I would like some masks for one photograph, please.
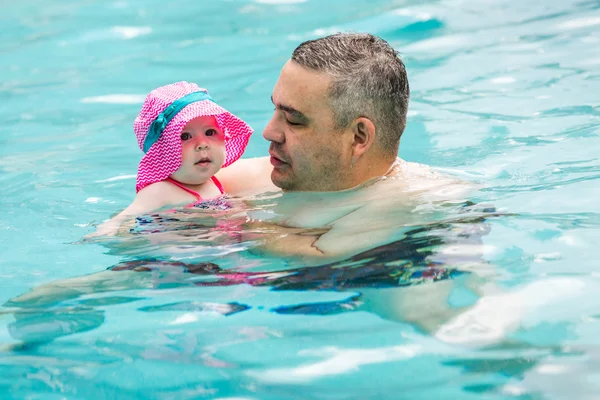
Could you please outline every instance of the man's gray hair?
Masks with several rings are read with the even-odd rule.
[[[337,130],[348,126],[354,119],[362,116],[371,119],[376,127],[376,140],[383,151],[397,153],[401,135],[405,129],[410,92],[405,66],[395,50],[385,40],[367,33],[339,33],[329,36],[304,42],[295,49],[291,58],[294,62],[306,68],[329,74],[333,78],[329,90],[329,101],[333,111]]]

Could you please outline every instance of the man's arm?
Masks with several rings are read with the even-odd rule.
[[[303,228],[294,228],[261,221],[254,221],[246,223],[246,228],[242,233],[243,237],[243,241],[255,241],[260,244],[250,250],[252,253],[256,254],[287,258],[300,259],[309,264],[317,265],[329,260],[328,254],[325,254],[315,246],[315,242],[325,233],[330,229],[328,228],[317,229]]]
[[[229,166],[220,170],[216,175],[217,179],[222,183],[226,193],[240,196],[251,195],[268,192],[278,191],[281,190],[271,183],[271,173],[273,168],[268,157],[259,157],[257,158],[240,159]]]
[[[377,223],[382,219],[373,218],[375,213],[359,209],[350,211],[344,216],[321,228],[305,228],[289,226],[267,221],[252,221],[247,224],[244,240],[256,240],[260,244],[252,251],[266,255],[294,259],[300,259],[304,262],[313,265],[319,265],[343,260],[362,252],[397,239],[397,231],[381,223]]]
[[[443,203],[454,204],[468,198],[473,188],[472,184],[434,173],[421,165],[406,163],[401,179],[355,191],[356,195],[345,199],[339,196],[339,201],[317,208],[322,215],[336,216],[331,219],[324,217],[324,228],[328,228],[311,237],[301,236],[291,228],[284,241],[277,237],[265,242],[264,249],[266,253],[272,252],[280,256],[310,258],[319,263],[338,261],[376,247],[402,239],[405,232],[415,226],[420,226],[439,222],[444,215],[440,208]],[[304,217],[297,217],[286,220],[288,227],[299,227],[305,224]],[[303,202],[298,202],[298,209],[307,208]],[[432,207],[435,202],[439,207]],[[309,225],[316,226],[313,221]]]

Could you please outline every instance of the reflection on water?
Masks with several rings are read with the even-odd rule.
[[[398,336],[395,324],[385,324],[387,320],[413,322],[411,312],[401,308],[396,315],[389,314],[394,297],[379,296],[380,292],[432,287],[457,281],[486,265],[481,256],[482,239],[489,231],[488,219],[500,215],[491,210],[464,203],[452,209],[461,211],[443,221],[420,226],[402,227],[404,238],[374,248],[343,260],[311,266],[294,259],[283,262],[280,258],[256,257],[252,252],[256,244],[273,233],[265,229],[243,232],[243,226],[239,225],[237,237],[251,237],[251,243],[224,243],[222,252],[183,260],[176,247],[180,237],[191,237],[195,246],[214,246],[215,237],[208,233],[217,223],[207,223],[207,215],[197,215],[196,223],[187,222],[194,234],[184,228],[181,218],[154,219],[162,224],[160,232],[133,235],[105,245],[122,253],[122,261],[103,272],[49,283],[8,301],[3,308],[5,315],[15,319],[8,325],[10,335],[19,342],[0,354],[0,372],[33,374],[26,389],[43,391],[46,386],[60,387],[63,394],[123,398],[197,398],[232,395],[246,390],[277,393],[271,398],[294,398],[294,385],[312,383],[319,393],[336,393],[335,388],[317,382],[329,376],[340,379],[359,368],[407,362],[432,366],[432,357],[446,358],[455,354],[455,350],[422,336]],[[418,321],[425,328],[439,324],[435,303],[444,306],[448,298],[428,298],[427,306],[411,301],[413,310],[432,310],[434,322]],[[398,383],[406,390],[428,387],[431,383],[425,376],[413,382]],[[377,348],[365,348],[363,334],[372,331],[377,332]],[[525,357],[534,364],[541,355],[529,353],[524,357],[512,348],[511,355],[517,364]],[[128,364],[144,366],[128,372],[131,382],[118,376]],[[140,256],[140,247],[162,253],[162,257]],[[330,335],[339,339],[325,346],[316,341]],[[175,224],[174,237],[164,238],[171,224]],[[289,325],[289,318],[301,318],[299,326]],[[392,396],[391,389],[382,387],[383,396]],[[363,317],[350,320],[344,317],[355,313]],[[277,343],[278,351],[271,351],[271,343]],[[290,299],[278,298],[282,293],[291,295]],[[384,319],[372,319],[366,315],[378,315]],[[303,348],[314,349],[298,352],[299,342]]]
[[[244,285],[276,291],[349,292],[340,298],[327,301],[311,299],[307,302],[272,306],[267,309],[275,314],[328,315],[360,309],[365,301],[364,290],[404,287],[433,284],[486,268],[482,255],[482,239],[489,231],[488,218],[500,216],[492,207],[465,203],[453,206],[452,211],[457,211],[451,218],[421,226],[403,227],[403,238],[360,253],[343,260],[315,265],[306,265],[302,261],[291,259],[283,264],[281,258],[257,258],[252,251],[261,240],[273,240],[273,232],[264,228],[246,231],[244,224],[230,222],[239,220],[239,213],[219,214],[216,218],[213,210],[171,212],[145,216],[137,219],[147,229],[104,243],[114,252],[128,254],[123,261],[100,273],[52,282],[5,302],[3,314],[13,314],[15,321],[9,325],[10,336],[27,344],[48,342],[66,335],[88,331],[102,325],[106,308],[155,298],[155,304],[137,307],[137,311],[147,313],[176,312],[179,316],[175,324],[197,320],[198,312],[228,316],[249,310],[253,306],[236,301],[225,302],[190,300],[160,302],[160,293],[193,288],[200,293],[206,289]],[[216,240],[236,238],[233,243],[219,242],[220,252],[199,257],[204,247],[214,249]],[[195,253],[193,259],[181,261],[181,249]],[[142,256],[137,254],[162,252],[162,257]],[[253,238],[245,243],[239,239],[248,237]],[[190,242],[181,244],[188,237]]]
[[[42,342],[47,342],[62,336],[80,332],[84,332],[96,328],[104,322],[104,312],[93,308],[77,307],[63,308],[65,309],[17,310],[13,311],[15,322],[8,325],[9,332],[14,338],[22,341],[27,344]]]

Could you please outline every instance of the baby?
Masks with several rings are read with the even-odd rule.
[[[131,216],[138,215],[170,206],[198,203],[202,200],[216,197],[224,193],[224,188],[214,175],[223,167],[226,167],[241,157],[253,131],[246,123],[214,102],[206,90],[193,83],[178,82],[152,90],[145,100],[141,110],[134,122],[134,130],[139,146],[145,154],[139,164],[136,183],[136,196],[132,204],[110,220],[100,225],[94,236],[115,233],[123,222]]]

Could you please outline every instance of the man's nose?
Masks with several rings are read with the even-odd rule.
[[[278,115],[274,114],[270,121],[264,129],[263,134],[263,138],[267,140],[272,142],[283,143],[285,138],[279,122],[276,120]]]

